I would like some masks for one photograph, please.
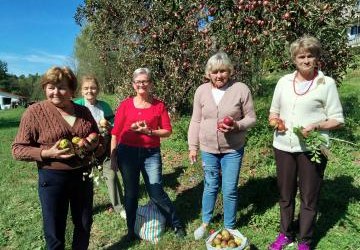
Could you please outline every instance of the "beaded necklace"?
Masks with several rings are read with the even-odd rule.
[[[299,93],[296,91],[295,84],[295,80],[297,76],[298,72],[297,71],[293,80],[293,89],[295,94],[301,96],[306,94],[310,89],[318,73],[317,70],[314,72],[314,76],[305,92],[301,93]]]

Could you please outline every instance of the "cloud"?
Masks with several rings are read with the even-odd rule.
[[[57,54],[53,54],[42,51],[35,51],[32,53],[28,54],[0,53],[0,60],[6,62],[8,66],[8,73],[18,75],[23,75],[34,74],[38,73],[41,74],[45,72],[49,68],[56,65],[61,66],[65,65],[70,67],[75,64],[73,63],[74,59],[70,56]]]

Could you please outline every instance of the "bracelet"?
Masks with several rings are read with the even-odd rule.
[[[148,135],[151,136],[152,136],[153,133],[152,129],[150,129]]]

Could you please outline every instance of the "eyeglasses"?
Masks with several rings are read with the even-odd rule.
[[[144,85],[145,86],[149,84],[151,82],[148,80],[144,80],[142,81],[135,81],[134,84],[137,85]]]

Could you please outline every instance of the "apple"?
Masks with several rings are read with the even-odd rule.
[[[209,13],[212,17],[216,12],[216,8],[214,7],[210,7],[209,9]]]
[[[242,239],[236,236],[235,235],[234,240],[237,245],[241,245],[242,241]]]
[[[216,238],[221,240],[222,239],[222,235],[220,233],[215,236]]]
[[[226,237],[230,237],[230,232],[228,230],[224,229],[221,231],[221,235],[224,237],[222,238]]]
[[[281,17],[285,20],[289,20],[291,16],[292,15],[288,12],[287,12]]]
[[[78,144],[81,139],[80,137],[76,136],[72,138],[72,143],[74,144]]]
[[[222,240],[221,245],[222,248],[227,248],[228,245],[226,240]]]
[[[216,232],[215,231],[214,229],[210,229],[209,232],[210,236],[211,235]]]
[[[108,123],[108,121],[104,118],[102,118],[99,122],[100,127],[107,127]]]
[[[272,127],[277,128],[279,123],[279,119],[277,118],[271,118],[269,121],[269,125]]]
[[[214,245],[220,245],[221,244],[221,240],[215,237],[212,242]]]
[[[59,144],[59,146],[58,144],[59,149],[65,149],[70,148],[71,142],[67,139],[62,139]]]
[[[284,122],[280,120],[280,122],[278,124],[277,128],[278,132],[285,132],[286,128]]]
[[[228,126],[233,126],[234,122],[232,118],[228,116],[227,116],[223,119],[223,123]]]
[[[229,242],[228,243],[228,247],[231,248],[235,248],[239,246],[233,241]]]

